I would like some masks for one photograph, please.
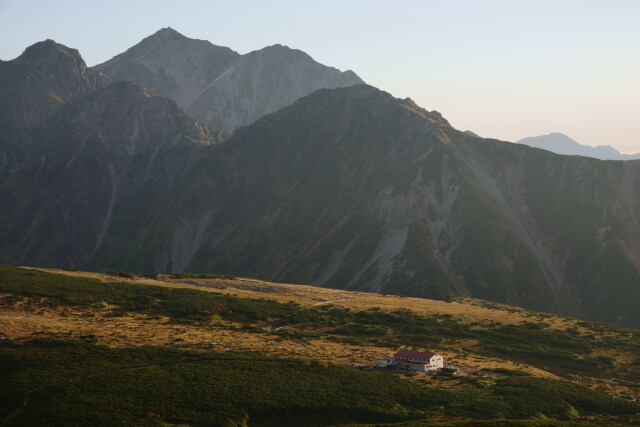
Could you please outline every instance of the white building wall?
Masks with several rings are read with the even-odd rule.
[[[440,369],[444,367],[444,364],[443,357],[440,355],[435,354],[430,360],[430,364],[433,370],[434,369]]]

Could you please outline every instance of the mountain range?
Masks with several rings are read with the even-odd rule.
[[[171,30],[162,30],[123,54],[93,69],[87,68],[77,51],[48,41],[29,47],[20,58],[0,63],[2,108],[13,115],[0,123],[3,166],[0,173],[0,262],[77,269],[120,269],[140,272],[220,272],[279,281],[315,284],[327,287],[442,299],[455,293],[576,317],[640,327],[640,225],[640,161],[608,162],[582,157],[566,157],[520,145],[474,136],[454,129],[441,115],[362,83],[353,75],[316,64],[322,79],[305,67],[304,53],[276,46],[242,56],[205,42],[184,38]],[[303,82],[273,101],[286,79]],[[198,92],[203,103],[188,102],[185,94]],[[190,116],[190,110],[214,126],[213,130]],[[141,51],[153,52],[152,60],[137,60]],[[193,87],[210,87],[222,92],[199,92]],[[225,101],[204,93],[227,93]],[[131,75],[141,76],[136,82],[120,81]],[[245,82],[257,82],[253,93]],[[321,83],[331,87],[314,91]]]
[[[559,154],[566,155],[576,155],[595,158],[603,160],[635,160],[640,159],[640,153],[634,154],[622,154],[614,148],[610,146],[598,146],[594,147],[582,144],[561,133],[549,133],[551,134],[533,137],[529,137],[521,139],[517,143],[526,145],[532,147],[543,149]]]
[[[159,95],[168,97],[174,100],[191,115],[217,130],[230,134],[238,127],[253,122],[263,115],[274,112],[290,104],[297,99],[321,88],[333,88],[365,83],[352,71],[342,71],[319,64],[304,52],[281,45],[274,45],[242,55],[226,47],[217,46],[207,41],[188,38],[170,28],[164,28],[143,40],[125,52],[100,65],[96,65],[93,69],[104,73],[114,81],[125,80],[139,83]]]

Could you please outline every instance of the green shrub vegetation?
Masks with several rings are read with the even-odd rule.
[[[137,277],[135,273],[124,271],[110,271],[106,274],[116,277],[120,277],[125,278],[134,279]]]
[[[275,426],[324,425],[439,419],[464,420],[529,419],[536,418],[568,420],[594,416],[599,421],[635,422],[640,409],[637,403],[615,399],[580,386],[562,381],[518,376],[503,377],[482,388],[469,385],[446,390],[435,385],[426,386],[385,372],[356,370],[346,367],[299,360],[269,358],[255,354],[235,353],[207,353],[178,350],[160,347],[110,348],[72,340],[38,340],[20,344],[9,341],[0,345],[0,420],[21,407],[28,396],[25,410],[7,425],[42,426],[62,425],[125,426],[206,425],[221,426]]]
[[[139,312],[166,315],[179,322],[192,322],[205,321],[213,315],[219,315],[229,320],[245,322],[254,322],[286,319],[301,307],[294,304],[282,304],[267,300],[245,299],[224,295],[218,293],[185,288],[172,288],[160,286],[152,286],[128,282],[105,282],[95,279],[69,276],[7,266],[0,266],[0,293],[10,293],[15,297],[20,296],[44,299],[58,303],[77,306],[91,306],[96,303],[106,303],[118,306],[121,311]]]
[[[439,388],[440,383],[450,381],[449,376],[433,377],[429,387],[385,372],[363,371],[306,361],[274,359],[252,354],[191,352],[159,347],[116,349],[91,344],[95,337],[88,335],[80,341],[35,341],[23,343],[0,340],[0,422],[23,404],[25,396],[30,397],[25,411],[7,425],[269,425],[328,425],[344,423],[437,421],[449,425],[463,425],[469,420],[521,419],[541,426],[547,418],[569,422],[595,416],[595,421],[638,422],[638,403],[613,398],[569,382],[524,376],[514,371],[505,371],[503,377],[482,381],[466,380],[466,385],[449,389]],[[243,330],[261,332],[269,325],[290,325],[278,333],[310,339],[325,339],[394,348],[401,346],[432,347],[462,339],[475,339],[481,344],[475,351],[533,365],[559,374],[602,375],[616,366],[613,358],[592,355],[593,351],[604,348],[640,352],[638,331],[606,328],[604,336],[582,335],[576,328],[565,331],[549,329],[543,322],[514,325],[468,325],[448,315],[423,316],[409,310],[385,311],[375,308],[359,312],[340,307],[320,306],[308,311],[298,304],[236,297],[215,292],[76,277],[8,266],[0,266],[0,307],[27,302],[49,306],[78,306],[93,310],[111,309],[114,316],[130,312],[167,316],[174,322],[207,323],[219,318],[239,322]],[[629,382],[638,376],[638,369],[628,369]],[[594,332],[598,327],[587,323]]]
[[[280,303],[270,300],[241,298],[215,292],[184,288],[173,288],[126,282],[105,282],[95,279],[75,277],[0,265],[0,293],[12,294],[0,300],[0,304],[10,304],[21,297],[33,297],[49,305],[63,304],[98,307],[104,307],[107,303],[119,307],[120,312],[134,312],[169,316],[173,322],[205,324],[219,318],[244,323],[244,327],[287,324],[296,329],[295,335],[309,339],[321,338],[347,343],[395,348],[402,346],[433,348],[440,344],[465,339],[474,339],[481,343],[475,352],[529,364],[559,375],[571,374],[593,376],[605,375],[615,364],[613,359],[605,356],[590,356],[595,349],[618,349],[640,353],[640,331],[583,323],[591,328],[617,332],[596,340],[592,336],[579,334],[574,330],[564,331],[547,328],[542,322],[519,325],[474,326],[458,321],[450,315],[423,316],[406,309],[386,311],[374,308],[360,312],[326,305],[307,310],[295,303]],[[293,334],[291,330],[283,329],[279,332],[284,335]],[[318,333],[317,328],[328,332]]]
[[[232,280],[237,277],[232,275],[226,274],[212,274],[190,273],[181,273],[179,274],[175,274],[171,276],[178,279],[217,279]]]

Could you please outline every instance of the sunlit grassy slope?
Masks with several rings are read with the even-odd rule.
[[[9,418],[29,398],[24,410],[8,421],[8,425],[312,425],[385,422],[460,423],[489,419],[511,419],[539,425],[563,423],[639,422],[640,376],[640,331],[558,317],[471,299],[458,299],[448,302],[344,291],[220,276],[163,276],[126,278],[93,273],[0,266],[0,335],[7,338],[0,340],[0,420]],[[343,367],[348,364],[371,365],[402,347],[441,352],[447,363],[460,367],[456,375],[406,376],[400,373],[364,371]],[[63,411],[67,422],[54,415]]]

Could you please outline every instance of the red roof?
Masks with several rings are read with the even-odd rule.
[[[394,357],[397,358],[411,358],[432,359],[430,358],[437,354],[436,353],[430,352],[425,352],[405,350],[400,350],[395,353]]]

